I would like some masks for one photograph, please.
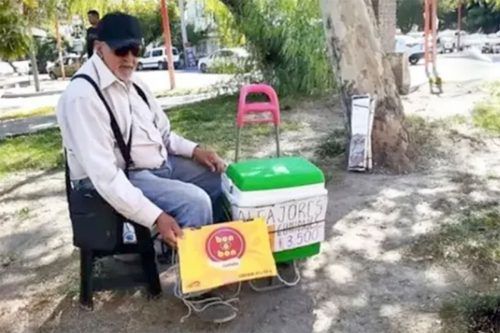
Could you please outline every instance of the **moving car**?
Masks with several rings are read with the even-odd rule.
[[[162,46],[163,47],[158,47],[148,50],[144,53],[143,57],[139,58],[137,68],[138,70],[149,69],[159,69],[163,70],[168,68],[168,60],[166,48]],[[174,64],[174,68],[181,68],[183,65],[183,60],[178,49],[176,47],[172,47],[173,59]]]
[[[220,66],[235,66],[244,70],[249,63],[250,59],[250,53],[246,50],[242,48],[224,48],[216,51],[206,57],[200,58],[198,63],[198,67],[201,72],[205,73],[215,67]]]
[[[63,57],[64,68],[66,77],[70,77],[74,75],[85,61],[85,59],[80,56],[75,54],[76,55],[67,55]],[[55,62],[47,65],[46,69],[48,74],[50,78],[55,80],[60,77],[62,77],[62,71],[60,63],[57,59]]]

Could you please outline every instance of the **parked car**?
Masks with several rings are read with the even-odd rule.
[[[486,40],[484,44],[481,49],[482,53],[500,53],[500,33],[495,33],[497,34],[492,34],[488,35]]]
[[[85,58],[83,58],[78,55],[74,54],[75,55],[67,55],[63,57],[63,61],[65,74],[66,77],[70,77],[74,75],[85,61]],[[60,62],[57,60],[53,63],[48,64],[46,68],[50,78],[55,80],[60,77],[62,77],[62,71]]]
[[[168,60],[166,48],[162,46],[163,47],[158,47],[148,50],[144,53],[143,57],[139,58],[137,68],[138,70],[149,69],[168,69]],[[178,49],[176,47],[172,47],[173,59],[174,64],[174,68],[179,68],[183,67],[183,60]]]
[[[424,58],[424,44],[423,39],[419,39],[406,35],[397,35],[396,38],[396,48],[395,52],[399,53],[403,53],[407,54],[410,64],[414,65],[418,63],[420,59]]]
[[[451,30],[447,29],[439,32],[438,33],[439,46],[441,47],[441,53],[452,52],[457,49],[459,32],[458,30]],[[464,44],[464,41],[467,37],[467,33],[464,31],[460,31],[461,47],[462,48]]]
[[[211,69],[217,66],[235,66],[239,68],[245,69],[246,65],[248,65],[250,61],[250,53],[246,50],[242,48],[224,48],[214,52],[208,56],[199,59],[198,63],[198,67],[201,72],[205,73]]]
[[[461,43],[464,48],[472,48],[480,50],[482,50],[484,46],[488,41],[488,39],[487,35],[480,33],[476,33],[468,35],[467,35],[462,38],[463,42]]]

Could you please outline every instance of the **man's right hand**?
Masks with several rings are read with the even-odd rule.
[[[173,248],[177,248],[177,238],[181,238],[183,234],[182,230],[174,218],[163,211],[156,220],[156,224],[158,231],[166,243]]]

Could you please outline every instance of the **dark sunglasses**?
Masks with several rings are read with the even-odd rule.
[[[129,52],[131,52],[133,56],[138,57],[140,54],[142,50],[141,46],[136,44],[131,44],[133,45],[129,45],[114,49],[114,53],[116,56],[123,57],[127,55],[128,55]]]

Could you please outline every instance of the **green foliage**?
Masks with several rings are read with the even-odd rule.
[[[22,15],[20,15],[19,7],[14,6],[11,0],[0,0],[0,58],[7,60],[13,60],[24,57],[29,53],[30,45],[30,37],[28,33],[26,22]]]
[[[346,145],[346,137],[344,129],[336,129],[329,134],[320,144],[317,148],[315,154],[320,158],[335,157],[345,153]]]
[[[446,29],[457,29],[457,12],[458,4],[462,3],[462,29],[472,32],[480,30],[486,33],[495,32],[500,29],[500,0],[439,0],[438,5],[439,27],[441,30]],[[421,30],[423,27],[423,0],[397,0],[398,9],[397,18],[398,26],[403,32],[407,32],[414,24]]]
[[[155,8],[145,8],[140,10],[135,13],[139,20],[143,31],[145,45],[152,43],[163,44],[164,40],[163,39],[162,20],[159,3]],[[182,50],[182,41],[180,15],[177,5],[173,2],[169,2],[169,18],[171,30],[172,44]],[[194,27],[188,24],[186,28],[189,42],[193,45],[197,45],[202,39],[206,38],[207,31],[194,31]]]
[[[397,24],[403,33],[408,33],[414,26],[423,27],[423,18],[422,14],[423,10],[423,0],[397,0]]]
[[[57,45],[55,37],[50,36],[44,39],[34,38],[36,54],[37,64],[38,69],[40,73],[46,73],[45,69],[48,61],[54,61],[58,59],[58,54]],[[62,45],[63,53],[70,51],[70,45],[65,39],[61,39]]]
[[[140,20],[141,26],[143,33],[145,45],[147,45],[152,42],[161,41],[162,33],[162,20],[159,8],[159,5],[155,10],[145,11],[140,12],[136,14],[139,20]]]
[[[480,29],[487,33],[492,33],[498,31],[500,28],[500,9],[493,4],[480,5],[477,4],[469,7],[465,21],[465,25],[467,30],[472,31],[476,31]]]
[[[327,47],[322,24],[318,1],[312,0],[303,1],[293,0],[254,0],[242,2],[224,0],[234,15],[237,27],[243,32],[247,41],[252,47],[260,64],[265,81],[270,82],[282,95],[291,94],[311,95],[331,89],[333,85],[333,78],[332,69],[327,54]]]
[[[237,25],[234,17],[230,10],[221,1],[217,0],[205,0],[204,4],[205,6],[205,10],[213,17],[216,24],[217,35],[219,36],[220,44],[226,47],[234,47],[243,45],[245,40],[244,36],[240,30]]]

